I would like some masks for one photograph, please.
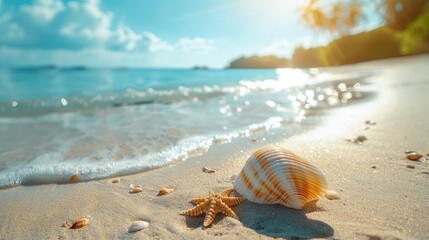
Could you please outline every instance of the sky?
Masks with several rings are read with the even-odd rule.
[[[306,1],[288,0],[75,0],[0,0],[0,66],[22,66],[54,64],[64,66],[82,65],[96,67],[191,67],[197,65],[204,65],[216,68],[225,67],[230,61],[242,56],[273,54],[286,57],[290,56],[294,47],[299,44],[307,47],[326,43],[330,40],[328,35],[314,33],[299,21],[298,10]]]

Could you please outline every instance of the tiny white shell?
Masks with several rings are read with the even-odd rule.
[[[130,183],[130,188],[129,193],[139,193],[143,191],[142,187],[140,186],[135,185],[131,184]]]
[[[322,173],[313,165],[307,161],[284,148],[267,146],[258,150],[251,155],[245,164],[234,183],[234,189],[249,200],[257,203],[270,204],[281,204],[285,206],[297,209],[301,209],[308,203],[318,199],[323,196],[327,188],[327,183]]]
[[[327,199],[332,200],[336,200],[340,199],[340,195],[335,191],[333,190],[328,190],[327,192],[326,190],[325,196]]]
[[[130,227],[128,231],[130,233],[138,232],[139,231],[145,228],[149,227],[149,222],[143,221],[134,221]]]

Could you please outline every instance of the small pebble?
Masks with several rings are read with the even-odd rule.
[[[376,122],[371,120],[367,120],[366,122],[365,120],[365,124],[372,125],[376,125]]]
[[[365,136],[361,135],[359,136],[355,139],[351,139],[348,141],[355,143],[362,143],[367,140],[368,140]]]
[[[130,233],[134,233],[139,231],[145,228],[148,228],[149,226],[149,222],[143,221],[134,221],[131,225],[128,231]]]
[[[325,196],[327,199],[332,200],[336,200],[340,199],[340,195],[335,191],[333,190],[328,190],[327,192],[326,190]]]
[[[112,179],[112,183],[118,183],[122,180],[119,178],[114,178],[116,179]]]
[[[416,153],[416,151],[412,150],[408,150],[403,153],[408,154]]]
[[[203,172],[208,173],[213,173],[216,171],[214,169],[206,168],[208,167],[203,167],[202,170]]]
[[[378,167],[376,165],[372,165],[371,168],[376,169]]]
[[[252,142],[256,142],[258,140],[255,138],[251,138],[251,139]]]
[[[71,229],[79,229],[88,225],[89,223],[89,219],[87,218],[82,218],[77,220],[76,220],[70,228]]]
[[[414,161],[419,161],[419,158],[420,160],[423,156],[423,155],[416,153],[411,153],[406,155],[407,159]]]
[[[362,136],[359,136],[355,139],[358,140],[359,142],[363,142],[367,140],[368,140],[365,136],[361,135]]]
[[[136,186],[132,184],[130,184],[130,188],[129,193],[138,193],[143,191],[142,187],[140,186]]]
[[[73,182],[80,180],[79,179],[78,175],[74,174],[76,175],[72,175],[70,178],[70,181]]]
[[[406,167],[411,169],[415,169],[415,166],[413,165],[407,164]]]

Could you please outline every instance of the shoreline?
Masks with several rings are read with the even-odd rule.
[[[424,239],[429,238],[427,223],[429,212],[429,175],[421,172],[429,172],[429,161],[411,162],[405,159],[404,150],[415,150],[424,154],[429,153],[427,102],[427,92],[429,88],[429,79],[424,75],[412,82],[407,82],[411,69],[394,70],[395,64],[400,67],[403,62],[393,63],[392,69],[370,78],[377,88],[378,98],[326,110],[295,126],[292,133],[286,130],[273,133],[259,132],[251,136],[256,142],[246,138],[239,138],[230,143],[213,145],[205,154],[192,157],[188,160],[146,172],[122,177],[120,183],[111,183],[112,179],[70,184],[55,184],[18,187],[0,190],[0,239],[23,239],[31,237],[38,239],[74,239],[78,238],[109,239],[212,239],[264,239],[274,237],[293,238],[372,239]],[[254,150],[268,144],[284,146],[313,163],[323,172],[331,189],[336,190],[341,196],[340,200],[334,201],[319,199],[316,210],[308,212],[295,210],[276,205],[261,205],[247,201],[233,208],[240,220],[217,215],[213,226],[207,229],[201,229],[203,217],[186,217],[178,214],[192,206],[188,201],[196,197],[206,196],[209,190],[220,191],[231,186],[232,177],[239,172],[248,157]],[[78,230],[71,230],[61,226],[66,222],[89,216],[89,226]],[[132,222],[137,220],[149,221],[150,227],[136,233],[127,232]],[[363,135],[369,139],[362,144],[356,144],[345,140]],[[142,193],[128,194],[130,184],[141,185],[143,189]],[[161,187],[175,188],[174,192],[165,196],[156,196]],[[364,130],[366,120],[376,121],[376,125]],[[426,58],[416,59],[422,71]],[[202,167],[216,169],[215,173],[202,172]],[[414,165],[415,169],[407,168],[408,164]]]

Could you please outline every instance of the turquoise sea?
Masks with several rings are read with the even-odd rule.
[[[81,180],[90,180],[141,172],[186,159],[193,153],[207,151],[212,144],[228,143],[239,137],[251,137],[252,133],[284,127],[292,122],[297,123],[302,122],[312,110],[347,104],[351,100],[362,98],[365,72],[326,71],[319,69],[238,70],[232,69],[197,70],[187,69],[105,69],[37,67],[29,68],[0,69],[0,188],[29,184],[57,183],[68,182],[71,175],[78,174]]]

